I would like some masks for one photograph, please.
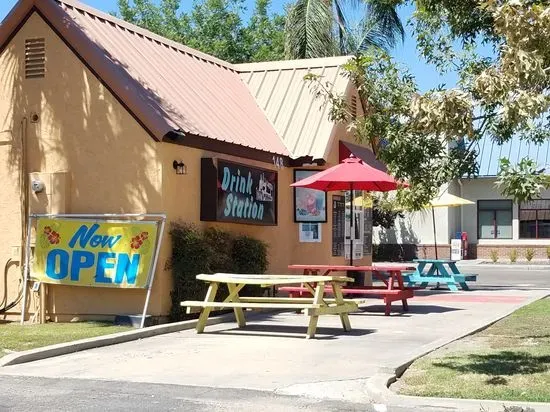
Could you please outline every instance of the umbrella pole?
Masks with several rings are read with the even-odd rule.
[[[438,260],[438,253],[437,242],[436,231],[435,212],[433,205],[432,207],[432,215],[434,234],[434,239],[435,255],[435,259]],[[439,282],[437,282],[436,287],[435,289],[439,289]],[[437,268],[437,276],[439,276],[439,272]]]
[[[353,183],[350,183],[350,222],[349,226],[350,234],[350,266],[353,266],[353,240],[354,234],[352,232],[354,215],[353,194]]]
[[[432,215],[433,225],[434,237],[435,255],[436,261],[438,258],[437,241],[436,234],[436,230],[435,213],[433,205],[432,207]]]

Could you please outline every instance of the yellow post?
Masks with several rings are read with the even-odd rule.
[[[240,302],[238,291],[243,287],[239,288],[236,284],[231,283],[227,283],[230,295],[230,302]],[[244,314],[243,309],[239,307],[239,308],[235,307],[234,310],[235,317],[237,321],[239,327],[242,328],[246,326],[246,322]]]
[[[316,286],[313,301],[313,306],[318,306],[322,305],[324,292],[324,282],[318,282]],[[307,332],[306,338],[309,339],[315,336],[316,329],[318,321],[319,315],[310,315],[310,320]]]
[[[341,285],[337,282],[332,282],[332,286],[336,303],[338,306],[343,305],[345,305],[345,303],[342,292],[341,287]],[[340,317],[342,325],[345,331],[350,331],[351,329],[351,324],[349,318],[348,313],[340,313]]]
[[[203,333],[209,315],[213,307],[204,307],[201,312],[196,327],[196,333]],[[216,282],[211,282],[210,284],[204,302],[213,302],[215,299],[219,284]]]

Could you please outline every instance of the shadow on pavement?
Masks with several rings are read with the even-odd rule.
[[[390,316],[409,317],[413,314],[417,315],[418,314],[443,313],[461,310],[465,309],[451,307],[447,307],[439,305],[423,305],[425,304],[415,305],[414,301],[409,303],[409,312],[403,312],[398,302],[395,307],[392,305],[393,310]],[[365,315],[370,316],[385,316],[385,305],[371,305],[367,306],[362,306],[358,312],[349,313],[350,315],[357,316]]]
[[[472,292],[473,291],[522,291],[541,290],[548,289],[548,287],[539,286],[535,285],[531,286],[504,285],[476,285],[471,287]]]
[[[247,336],[264,336],[268,335],[272,337],[291,338],[304,339],[307,329],[307,323],[303,326],[285,325],[261,324],[249,324],[242,328],[234,328],[223,330],[210,332],[206,331],[205,333],[210,334]],[[370,334],[375,333],[377,329],[353,329],[349,332],[345,332],[342,328],[317,326],[315,339],[322,340],[330,340],[337,339],[342,336],[364,336]]]

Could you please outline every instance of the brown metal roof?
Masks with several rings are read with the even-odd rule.
[[[290,153],[231,64],[164,38],[73,0],[21,0],[0,27],[0,52],[30,10],[37,10],[68,44],[113,92],[156,139],[161,140],[171,132],[176,131],[286,156]]]

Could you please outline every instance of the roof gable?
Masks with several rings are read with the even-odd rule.
[[[320,75],[333,86],[332,91],[340,95],[347,93],[350,86],[350,80],[343,75],[343,70],[341,66],[349,60],[350,56],[272,62],[255,63],[234,65],[282,139],[294,158],[310,156],[314,159],[325,159],[332,144],[334,123],[329,118],[329,105],[321,99],[317,99],[304,78],[308,73]]]
[[[175,132],[179,132],[185,135],[203,137],[281,155],[289,155],[288,151],[231,64],[169,40],[72,0],[21,0],[0,26],[0,52],[6,45],[29,14],[36,10],[71,48],[158,141]]]

